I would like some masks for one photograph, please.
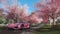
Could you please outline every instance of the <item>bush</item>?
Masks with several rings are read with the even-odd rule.
[[[0,24],[6,24],[7,22],[6,18],[2,17],[0,17]]]

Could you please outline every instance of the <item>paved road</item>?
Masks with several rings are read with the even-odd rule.
[[[0,34],[35,34],[35,32],[34,31],[24,30],[0,30]]]

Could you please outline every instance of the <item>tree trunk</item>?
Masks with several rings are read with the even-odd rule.
[[[53,21],[53,26],[52,24],[53,28],[55,28],[56,23],[54,18]]]

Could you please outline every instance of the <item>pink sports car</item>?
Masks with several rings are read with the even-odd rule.
[[[10,29],[19,29],[26,28],[26,29],[30,27],[30,23],[12,23],[10,24],[9,24],[6,26]]]

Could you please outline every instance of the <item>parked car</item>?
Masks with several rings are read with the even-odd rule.
[[[24,28],[25,29],[30,28],[30,23],[10,23],[12,24],[8,24],[7,27],[10,29],[20,29]]]

